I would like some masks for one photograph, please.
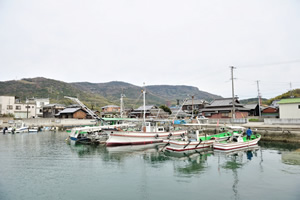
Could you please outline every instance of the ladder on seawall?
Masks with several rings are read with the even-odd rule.
[[[95,119],[99,120],[103,120],[101,118],[86,106],[78,99],[77,98],[65,96],[64,98],[67,98],[75,102],[81,106],[82,108],[83,109]]]

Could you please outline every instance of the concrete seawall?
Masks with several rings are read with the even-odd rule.
[[[249,127],[255,132],[259,133],[263,136],[261,140],[266,141],[273,141],[296,142],[300,142],[300,124],[274,124],[275,122],[278,123],[278,120],[272,121],[273,122],[268,124],[261,122],[252,122],[233,124],[226,124],[220,123],[219,125],[215,124],[204,124],[200,126],[198,125],[190,126],[181,126],[187,129],[194,128],[202,128],[205,132],[210,133],[214,133],[220,131],[220,127],[228,125],[241,126],[248,128]],[[91,125],[95,125],[96,121],[92,119],[68,119],[46,118],[37,118],[33,119],[24,119],[22,120],[27,126],[32,127],[55,127],[59,128],[63,130],[67,128],[78,126]],[[12,126],[14,121],[16,123],[21,121],[11,118],[0,118],[0,128]],[[298,121],[292,121],[292,123],[298,123]],[[176,126],[180,126],[182,125],[174,125]]]
[[[231,124],[234,126],[242,126],[246,128],[250,127],[253,131],[253,132],[261,134],[262,136],[261,140],[264,141],[272,141],[293,142],[299,142],[300,144],[300,126],[298,125],[267,125],[263,123],[253,122],[249,122],[245,124]],[[208,125],[203,125],[202,127],[205,131],[206,132],[214,133],[218,131],[223,125],[222,126],[218,126],[215,124],[210,124]]]
[[[12,118],[7,118],[3,119],[4,118],[0,119],[0,128],[12,126],[15,123],[21,123],[21,121],[25,123],[27,126],[32,127],[58,127],[63,129],[65,128],[77,126],[91,125],[95,125],[96,123],[96,121],[92,119],[67,119],[47,118],[41,118],[29,119],[15,120]]]

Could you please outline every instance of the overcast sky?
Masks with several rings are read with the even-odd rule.
[[[123,81],[136,85],[142,86],[144,81],[146,85],[187,85],[196,86],[201,90],[226,97],[231,97],[231,72],[229,66],[234,66],[234,82],[235,94],[241,99],[257,97],[257,79],[262,97],[269,98],[274,97],[293,88],[300,88],[300,0],[150,0],[0,0],[0,64],[1,68],[0,81],[17,80],[24,78],[43,77],[69,82],[77,82],[86,81],[96,83],[115,81]]]

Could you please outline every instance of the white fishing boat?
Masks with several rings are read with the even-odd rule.
[[[175,139],[169,140],[164,140],[165,146],[165,150],[169,151],[178,152],[185,152],[201,150],[206,148],[210,148],[212,147],[214,142],[216,141],[220,141],[225,140],[232,136],[232,132],[226,132],[218,134],[210,135],[199,136],[199,132],[197,129],[196,134],[196,139],[181,138],[179,139],[173,140]]]
[[[185,130],[176,130],[166,131],[164,127],[160,126],[155,125],[151,124],[156,122],[145,122],[145,124],[142,129],[141,131],[111,131],[111,132],[107,141],[106,140],[106,145],[109,146],[131,145],[140,145],[158,143],[162,143],[164,139],[169,139],[172,137],[182,137],[187,134]]]
[[[247,139],[247,136],[243,136],[239,135],[240,136],[234,136],[229,140],[220,142],[216,142],[213,144],[213,148],[217,150],[230,151],[230,150],[239,149],[247,147],[255,146],[261,138],[261,135],[259,134],[254,134],[253,136],[252,134],[250,139]]]
[[[206,135],[200,135],[199,137],[199,130],[195,131],[196,135],[196,139],[183,138],[168,140],[164,140],[165,146],[165,150],[169,151],[178,152],[185,152],[191,151],[191,152],[200,150],[208,148],[211,148],[216,141],[224,141],[229,139],[230,137],[235,136],[240,136],[243,132],[245,128],[244,127],[236,126],[227,126],[223,128],[224,132],[216,134],[210,135],[204,134]],[[199,123],[193,126],[200,125],[198,128],[201,130],[201,124]]]
[[[140,145],[158,143],[162,143],[164,139],[169,139],[172,137],[178,137],[183,136],[187,133],[186,132],[185,130],[174,130],[173,127],[168,127],[169,130],[166,130],[164,126],[161,126],[157,124],[160,122],[150,121],[150,122],[145,120],[145,112],[146,114],[145,107],[146,107],[145,102],[145,96],[146,92],[147,91],[143,90],[144,104],[143,120],[143,124],[141,130],[137,131],[121,131],[123,130],[115,131],[111,131],[111,132],[107,141],[106,140],[106,145],[109,146],[131,145]]]
[[[24,122],[17,122],[16,124],[11,127],[8,128],[7,132],[10,133],[21,133],[28,132],[29,128]]]

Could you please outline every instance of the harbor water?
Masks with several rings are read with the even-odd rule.
[[[198,199],[273,199],[300,200],[300,144],[274,143],[260,142],[258,147],[229,153],[218,152],[210,150],[186,155],[170,154],[161,151],[161,146],[135,146],[113,147],[108,148],[103,145],[80,145],[68,144],[65,140],[69,134],[63,132],[40,132],[34,133],[10,134],[0,135],[0,200],[7,200],[56,200],[109,199],[138,200],[171,199],[175,200]]]

